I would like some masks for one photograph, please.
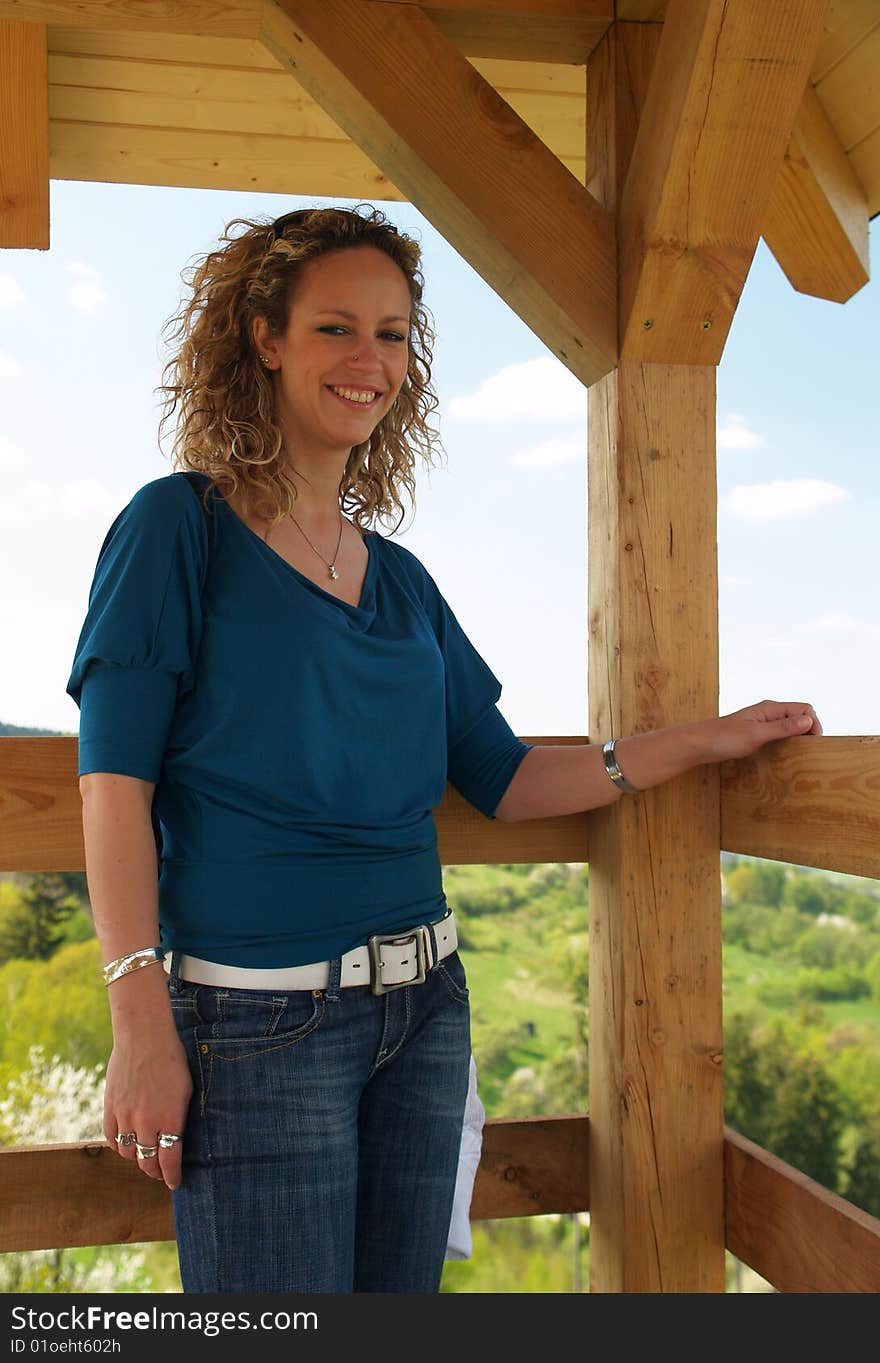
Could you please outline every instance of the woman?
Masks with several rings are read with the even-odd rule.
[[[105,1135],[123,1157],[171,1188],[184,1292],[434,1292],[440,1287],[470,1071],[468,993],[439,864],[433,815],[448,780],[489,819],[545,817],[599,807],[703,763],[744,755],[777,738],[822,730],[808,703],[764,702],[731,715],[626,738],[615,749],[530,746],[517,739],[496,706],[502,689],[415,555],[369,526],[401,509],[401,490],[413,495],[414,451],[431,463],[431,329],[423,303],[419,248],[376,210],[316,209],[288,214],[270,226],[251,222],[193,269],[191,297],[178,316],[164,421],[179,407],[175,452],[180,467],[201,474],[202,502],[179,471],[144,485],[112,523],[101,552],[67,691],[80,707],[79,770],[90,899],[104,959],[114,1038],[105,1091]],[[162,834],[158,879],[152,818]]]

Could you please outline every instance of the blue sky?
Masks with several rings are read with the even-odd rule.
[[[0,459],[4,493],[0,509],[0,621],[9,661],[0,674],[0,721],[76,733],[79,712],[64,691],[100,546],[112,520],[141,485],[171,472],[170,432],[158,446],[163,327],[183,294],[181,272],[211,247],[233,217],[271,217],[311,201],[287,196],[52,181],[50,252],[6,250],[0,257]],[[880,421],[876,396],[880,290],[874,281],[843,306],[796,294],[766,248],[760,243],[718,372],[718,443],[721,714],[765,697],[814,703],[827,734],[877,733],[880,614],[877,608],[877,541],[880,522]],[[418,476],[416,506],[395,535],[427,565],[473,642],[503,684],[500,708],[521,736],[587,733],[586,601],[586,391],[411,204],[382,203],[390,219],[422,243],[426,297],[437,331],[434,369],[445,458]]]

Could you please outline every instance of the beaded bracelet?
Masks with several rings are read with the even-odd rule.
[[[102,970],[105,986],[109,985],[119,978],[138,969],[164,960],[165,952],[161,947],[151,947],[138,950],[119,957],[103,966]]]

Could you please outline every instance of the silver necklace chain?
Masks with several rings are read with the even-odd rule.
[[[332,561],[328,562],[312,543],[298,522],[291,514],[290,518],[301,532],[309,545],[327,567],[329,571],[329,575],[331,579],[338,579],[339,575],[339,571],[336,567],[336,562],[339,552],[344,523],[344,519],[340,510],[340,526],[339,537]]]

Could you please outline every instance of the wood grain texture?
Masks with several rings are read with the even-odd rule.
[[[0,737],[0,870],[32,872],[45,871],[80,871],[86,868],[82,827],[82,803],[78,785],[77,768],[78,741],[76,737],[5,737]]]
[[[591,1292],[723,1291],[722,1052],[718,769],[701,767],[674,781],[591,814],[590,826]],[[714,369],[625,363],[591,392],[588,483],[589,525],[590,730],[596,739],[644,731],[716,713],[718,684]]]
[[[615,278],[616,262],[612,219],[495,90],[419,10],[376,0],[366,8],[355,0],[280,0],[265,14],[263,40],[295,78],[566,366],[587,384],[613,366],[616,350]]]
[[[77,737],[0,737],[0,870],[30,872],[54,870],[85,870],[85,857],[82,831],[82,804],[78,784]],[[513,823],[487,819],[448,784],[445,799],[435,812],[440,857],[443,864],[490,864],[586,861],[588,814]],[[524,741],[535,745],[584,744],[586,737],[524,736]]]
[[[828,1190],[729,1128],[725,1129],[725,1167],[727,1248],[783,1293],[880,1293],[880,1221]]]
[[[727,851],[880,879],[880,736],[796,736],[781,743],[769,744],[753,757],[721,764],[721,845]]]
[[[38,23],[24,24],[5,20],[0,16],[0,188],[0,248],[48,250],[49,246],[49,172],[47,38],[45,26]]]
[[[869,279],[869,237],[867,196],[813,88],[807,87],[763,225],[763,238],[794,288],[803,293],[841,303],[853,296]]]
[[[619,209],[621,354],[627,359],[700,365],[718,364],[757,243],[814,57],[827,0],[730,0],[669,0],[655,68]]]

